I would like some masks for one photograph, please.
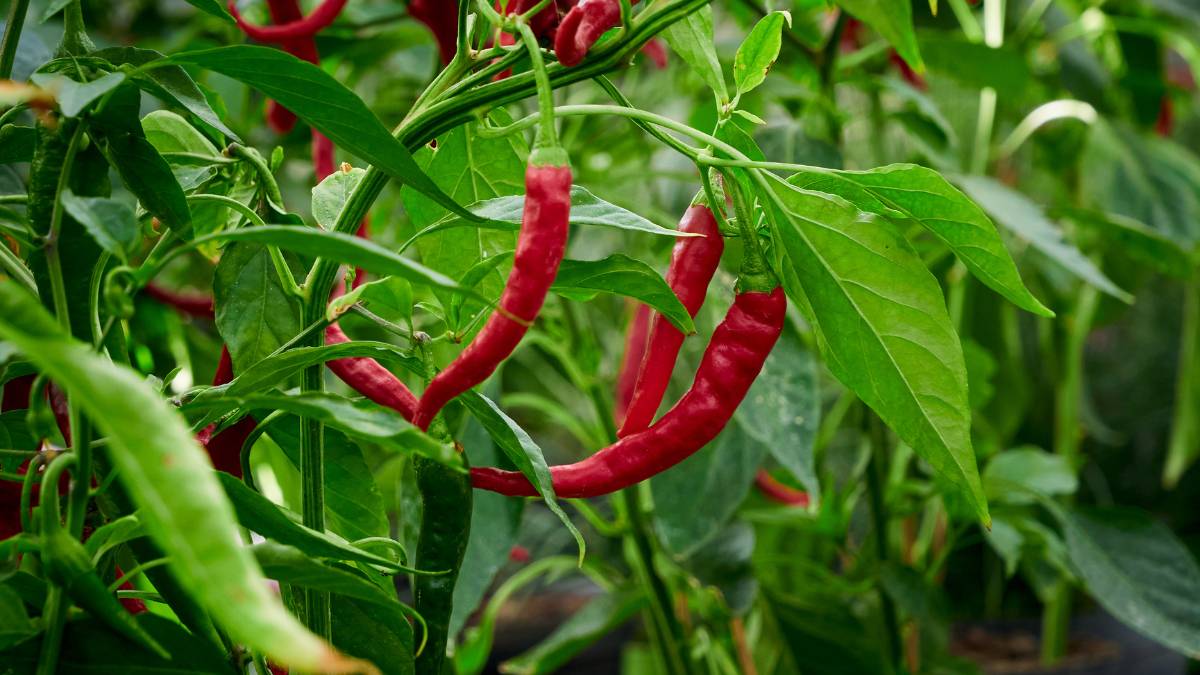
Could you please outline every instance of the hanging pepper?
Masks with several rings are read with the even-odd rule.
[[[256,421],[248,416],[242,418],[232,426],[214,435],[217,426],[215,423],[204,428],[196,435],[196,439],[206,448],[214,468],[241,478],[242,474],[241,454],[244,443],[256,427]],[[227,347],[223,347],[213,382],[213,386],[219,386],[231,382],[234,378],[231,357]]]
[[[213,319],[215,315],[212,297],[206,294],[198,293],[187,293],[164,288],[153,283],[148,283],[143,290],[148,296],[161,303],[171,307],[185,315],[205,319]]]
[[[277,19],[275,26],[256,26],[245,21],[234,2],[228,3],[228,9],[242,31],[248,36],[257,41],[284,44],[289,42],[313,37],[336,20],[348,0],[324,0],[313,12],[301,18],[284,22]]]
[[[416,559],[422,569],[447,572],[439,575],[417,575],[414,579],[414,607],[425,620],[428,637],[423,651],[416,659],[416,675],[443,675],[453,606],[453,592],[463,561],[469,536],[473,495],[469,478],[458,471],[427,458],[415,457],[414,462],[418,487],[422,498],[422,511]],[[435,433],[448,438],[443,427]]]
[[[617,380],[616,397],[614,408],[614,420],[617,425],[621,424],[625,417],[630,403],[634,396],[639,371],[647,350],[651,311],[647,305],[638,304],[627,331],[624,355]]]
[[[576,65],[585,57],[590,49],[606,31],[621,24],[621,5],[619,0],[582,0],[562,18],[555,35],[554,50],[560,63],[568,67]]]
[[[447,402],[488,378],[502,362],[510,356],[540,311],[564,254],[568,233],[572,174],[564,152],[558,148],[548,151],[534,150],[525,174],[526,193],[521,227],[511,273],[501,296],[499,306],[471,344],[448,366],[435,376],[421,398],[414,421],[419,428],[426,429],[433,418]]]
[[[694,319],[704,302],[709,284],[719,264],[725,246],[712,211],[704,204],[695,204],[686,211],[679,225],[679,231],[703,236],[680,238],[675,245],[667,277],[668,284]],[[662,315],[657,315],[654,319],[645,356],[641,364],[629,406],[618,433],[618,437],[624,437],[648,428],[662,401],[685,336]]]
[[[517,24],[528,52],[537,85],[540,124],[525,175],[526,192],[522,219],[512,269],[497,308],[471,344],[466,347],[452,363],[434,377],[422,395],[413,423],[424,431],[446,403],[489,377],[501,363],[510,356],[539,313],[564,255],[568,236],[572,176],[567,153],[558,143],[554,119],[553,93],[537,41],[530,26]]]
[[[353,389],[375,403],[396,410],[406,419],[411,421],[414,417],[418,403],[416,398],[409,388],[393,374],[374,359],[367,357],[350,357],[328,361],[327,365],[336,376]],[[325,338],[326,344],[340,344],[348,341],[347,337],[337,324],[332,324],[326,329]]]
[[[580,462],[550,469],[556,496],[572,498],[593,497],[611,493],[647,479],[681,462],[715,438],[728,422],[758,374],[782,331],[786,312],[786,299],[781,287],[770,290],[740,290],[722,323],[715,330],[697,371],[692,387],[659,421],[646,430],[629,435]],[[534,496],[538,493],[522,473],[491,468],[470,469],[474,487],[512,496]]]
[[[443,64],[448,64],[457,52],[458,3],[448,0],[410,0],[408,7],[408,13],[415,19],[426,25],[433,34],[438,45],[440,55]]]
[[[784,484],[775,479],[766,469],[759,469],[755,477],[755,483],[761,493],[770,500],[783,505],[792,506],[807,507],[810,503],[810,498],[807,492],[792,487]]]

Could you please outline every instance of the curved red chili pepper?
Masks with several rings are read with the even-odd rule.
[[[456,359],[433,379],[421,398],[413,424],[424,430],[447,402],[488,378],[503,360],[510,356],[540,311],[564,254],[567,240],[570,208],[571,169],[567,164],[539,163],[536,150],[525,173],[526,193],[522,221],[511,273],[501,296],[498,307],[472,343],[466,347]]]
[[[0,412],[28,408],[33,384],[36,377],[35,375],[26,375],[12,379],[3,386],[3,393],[0,397]]]
[[[614,408],[614,420],[619,426],[625,418],[630,403],[634,396],[639,371],[647,350],[651,310],[647,305],[638,304],[634,311],[634,316],[627,330],[625,350],[617,380],[616,397]]]
[[[560,22],[555,35],[554,50],[559,62],[565,66],[574,66],[582,60],[594,44],[606,31],[619,25],[621,21],[621,9],[619,0],[582,0],[569,11]]]
[[[675,244],[667,277],[668,283],[690,315],[694,318],[704,302],[709,284],[717,268],[724,249],[724,243],[712,211],[706,205],[693,205],[686,211],[678,227],[680,231],[704,236],[681,238]],[[641,364],[632,398],[617,437],[624,437],[641,431],[649,427],[662,401],[685,336],[662,315],[655,315],[645,356]]]
[[[811,503],[807,492],[786,485],[778,481],[766,469],[760,469],[755,476],[755,483],[762,494],[770,500],[784,505],[806,507]]]
[[[411,421],[416,413],[418,402],[411,390],[392,373],[374,359],[367,357],[351,357],[328,361],[327,365],[336,376],[349,386],[370,400],[380,405],[397,411],[406,419]],[[325,344],[340,344],[348,341],[347,337],[337,324],[332,324],[326,329]]]
[[[551,467],[554,491],[559,497],[580,498],[604,495],[645,480],[679,463],[714,439],[726,425],[757,376],[783,329],[786,311],[786,299],[781,287],[769,292],[750,291],[739,293],[724,320],[715,330],[698,369],[691,389],[654,426],[626,437],[575,464]],[[537,493],[522,473],[491,468],[472,468],[471,475],[474,487],[512,496],[533,496]]]
[[[198,318],[213,319],[215,315],[212,297],[206,294],[182,292],[164,288],[152,282],[146,285],[143,290],[149,297],[186,315]]]
[[[1165,137],[1171,136],[1174,126],[1174,109],[1172,100],[1168,94],[1164,94],[1161,99],[1159,113],[1156,119],[1155,128],[1155,132],[1158,136]]]
[[[284,22],[276,19],[276,26],[257,26],[245,21],[234,2],[228,3],[228,9],[239,27],[245,34],[257,41],[283,44],[290,41],[312,37],[331,24],[338,16],[346,4],[347,0],[325,0],[308,15],[298,19]]]

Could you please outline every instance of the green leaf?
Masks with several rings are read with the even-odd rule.
[[[216,268],[213,285],[217,329],[229,349],[233,361],[235,373],[241,372],[266,357],[302,331],[298,303],[282,289],[277,272],[265,247],[261,245],[246,244],[231,246],[225,249]]]
[[[672,24],[661,34],[673,51],[679,55],[704,81],[713,91],[717,99],[718,105],[725,105],[730,99],[723,73],[715,48],[713,32],[713,16],[711,6],[705,5]]]
[[[61,386],[107,438],[106,450],[127,493],[139,509],[139,516],[152,539],[170,557],[173,574],[234,641],[265,653],[278,662],[299,668],[316,669],[338,657],[327,644],[307,631],[270,593],[249,552],[242,546],[231,508],[211,470],[208,458],[178,414],[136,373],[63,334],[55,319],[13,282],[0,282],[0,336],[16,345],[29,360]]]
[[[418,161],[435,183],[461,203],[477,203],[483,200],[523,194],[525,165],[528,152],[520,135],[497,138],[482,138],[476,134],[477,124],[472,123],[456,128],[437,139],[436,149],[425,147],[418,152]],[[444,206],[408,187],[401,190],[401,199],[412,220],[413,231],[422,233],[416,244],[423,264],[457,279],[480,258],[492,256],[515,247],[515,228],[508,229],[504,223],[483,220],[484,226],[449,213]],[[499,273],[493,273],[480,284],[483,293],[498,294],[505,282]],[[512,120],[502,110],[490,114],[496,124],[504,124]],[[447,227],[434,224],[439,221],[454,222]],[[490,214],[471,211],[486,219]],[[520,223],[520,211],[513,222]]]
[[[765,79],[769,70],[778,57],[782,39],[782,32],[790,22],[790,14],[782,11],[776,11],[768,14],[755,25],[751,32],[739,47],[734,60],[733,73],[738,95],[749,92],[758,87]]]
[[[1001,101],[1012,101],[1015,106],[1029,97],[1031,91],[1035,91],[1036,81],[1030,70],[1025,52],[1010,45],[994,48],[985,44],[963,39],[959,33],[936,33],[923,31],[920,42],[921,50],[930,71],[945,75],[960,84],[970,89],[981,89],[987,86],[995,89]],[[971,64],[970,69],[962,66],[967,63]]]
[[[314,218],[319,225],[326,230],[333,230],[339,214],[355,189],[367,172],[360,168],[353,168],[348,171],[336,170],[324,179],[316,186],[312,190],[311,210]]]
[[[78,82],[60,74],[40,73],[34,74],[31,79],[35,84],[54,93],[62,113],[67,117],[76,117],[95,101],[124,82],[127,76],[120,72],[113,72],[89,82]]]
[[[1149,268],[1179,279],[1188,279],[1196,267],[1198,259],[1182,246],[1180,242],[1136,220],[1114,213],[1103,213],[1080,209],[1064,209],[1061,214],[1076,224],[1096,231],[1107,250],[1118,255],[1124,255]]]
[[[468,391],[459,398],[496,444],[531,483],[544,500],[547,506],[570,531],[578,546],[580,565],[584,558],[586,546],[582,536],[558,503],[553,487],[551,474],[541,449],[520,426],[505,414],[492,400],[474,391]]]
[[[960,176],[956,180],[963,189],[1001,224],[1025,240],[1033,247],[1090,285],[1124,302],[1132,302],[1132,296],[1117,286],[1073,244],[1066,240],[1058,226],[1047,218],[1041,208],[1020,193],[991,178],[976,176]]]
[[[838,195],[864,211],[894,220],[911,220],[920,224],[944,242],[979,280],[1023,309],[1044,316],[1054,315],[1028,291],[992,222],[981,209],[934,170],[915,165],[899,164],[866,171],[845,171],[823,170],[802,171],[788,178],[788,182],[805,189]]]
[[[754,481],[754,476],[767,452],[767,446],[749,435],[740,422],[735,421],[727,426],[715,440],[675,466],[653,477],[650,482],[655,505],[654,523],[664,546],[675,556],[689,556],[719,533],[747,495]]]
[[[0,130],[0,164],[9,164],[21,162],[29,162],[32,158],[36,141],[37,133],[33,127],[10,124],[6,124]]]
[[[982,477],[986,494],[990,500],[1006,502],[1012,504],[1032,504],[1038,499],[1074,494],[1079,485],[1074,471],[1065,457],[1048,453],[1036,447],[1022,447],[1004,451],[992,457],[983,471]]]
[[[663,315],[684,334],[691,334],[696,331],[690,315],[665,280],[652,268],[645,263],[621,254],[615,254],[597,261],[563,260],[551,289],[560,295],[578,301],[591,299],[601,292],[606,292],[636,299]]]
[[[316,228],[279,225],[248,227],[213,234],[212,238],[217,240],[247,242],[277,246],[282,249],[310,256],[326,258],[381,275],[395,275],[419,284],[453,291],[462,290],[451,278],[395,253],[380,245],[352,234],[320,230]]]
[[[353,438],[376,444],[394,452],[419,454],[451,467],[461,468],[461,461],[453,447],[439,442],[415,427],[396,411],[381,407],[369,401],[355,401],[331,394],[310,392],[299,394],[280,394],[264,393],[235,398],[227,397],[217,400],[193,402],[194,408],[211,411],[227,411],[235,407],[245,410],[281,410],[306,418],[318,420],[327,426],[338,430]]]
[[[381,361],[390,361],[404,364],[406,368],[416,373],[423,373],[423,364],[415,357],[404,354],[397,346],[388,343],[365,341],[353,341],[316,347],[296,347],[264,358],[245,369],[228,384],[202,390],[193,398],[193,402],[219,400],[224,397],[242,397],[279,386],[308,366],[341,358],[366,357]]]
[[[226,161],[211,142],[182,117],[168,110],[156,110],[142,118],[141,124],[147,139],[168,162],[181,186],[186,191],[195,189],[217,174],[214,165]],[[186,160],[178,160],[174,157],[186,157]],[[207,162],[202,158],[211,158]]]
[[[319,67],[275,48],[249,45],[234,45],[171,55],[165,63],[190,64],[226,75],[252,87],[274,100],[329,137],[335,145],[362,158],[395,179],[429,197],[443,206],[473,221],[477,220],[437,186],[420,168],[407,148],[389,132],[359,97]]]
[[[385,537],[389,535],[389,528],[383,499],[371,470],[364,458],[362,449],[337,430],[326,427],[324,431],[325,484],[325,501],[328,529],[353,542],[370,537]],[[287,457],[295,471],[296,485],[300,480],[299,468],[301,464],[299,419],[292,416],[272,422],[267,431],[269,437]]]
[[[174,105],[186,110],[198,119],[232,140],[240,142],[240,138],[222,122],[190,75],[180,66],[156,64],[154,68],[143,70],[129,69],[130,77],[141,89],[170,105]],[[135,68],[165,58],[164,54],[154,50],[128,46],[103,49],[92,52],[92,56],[103,59],[115,65],[127,65]],[[223,13],[224,8],[218,5]]]
[[[570,225],[575,226],[594,226],[633,231],[665,236],[686,237],[694,235],[658,225],[637,214],[600,199],[580,185],[572,185],[571,193]],[[521,223],[524,206],[524,194],[488,199],[476,202],[467,207],[473,213],[494,223],[509,223],[517,227]],[[441,231],[454,228],[473,226],[456,215],[450,214],[429,227],[425,232]]]
[[[820,501],[820,486],[816,473],[814,458],[814,444],[821,417],[821,399],[817,358],[790,332],[783,335],[772,351],[761,372],[748,392],[745,405],[740,406],[736,414],[740,427],[745,434],[769,449],[771,455],[805,487],[814,503]]]
[[[1167,139],[1151,137],[1124,126],[1111,124],[1102,119],[1092,125],[1086,148],[1080,162],[1082,174],[1080,185],[1084,200],[1101,210],[1135,219],[1174,240],[1193,247],[1200,242],[1200,161],[1185,148]]]
[[[333,641],[334,645],[348,654],[369,660],[376,664],[385,675],[412,675],[415,671],[413,658],[414,650],[413,628],[398,602],[386,606],[334,595],[331,599]]]
[[[40,631],[39,626],[30,619],[20,596],[13,590],[0,584],[0,649],[5,649],[18,644],[36,635]]]
[[[913,26],[911,2],[897,2],[893,0],[835,0],[837,4],[858,19],[869,25],[894,47],[901,57],[915,70],[919,72],[924,68]]]
[[[355,304],[387,320],[403,319],[410,327],[412,323],[413,293],[412,285],[407,281],[398,277],[390,276],[379,280],[366,283],[333,300],[327,308],[326,316],[332,320],[349,310]],[[460,294],[454,298],[462,298]]]
[[[360,600],[376,605],[398,604],[393,590],[390,594],[378,585],[347,569],[315,561],[297,548],[273,542],[263,542],[250,547],[255,558],[267,577],[289,585],[326,592]]]
[[[1061,514],[1069,558],[1093,597],[1111,614],[1140,633],[1190,657],[1200,656],[1200,571],[1192,554],[1165,526],[1141,512],[1126,510],[1075,510]]]
[[[129,514],[105,524],[94,531],[84,543],[86,551],[93,561],[97,561],[109,551],[122,544],[145,535],[144,529],[136,514]]]
[[[163,675],[235,675],[236,671],[223,656],[175,621],[148,612],[135,617],[140,626],[171,654],[171,660],[165,659],[149,651],[132,646],[130,642],[118,638],[98,620],[88,618],[67,622],[62,640],[65,646],[59,654],[58,673],[137,673]],[[35,672],[40,659],[41,638],[27,641],[12,649],[0,653],[0,663],[15,673]]]
[[[117,171],[128,189],[137,197],[144,209],[172,229],[181,232],[190,225],[191,215],[183,190],[167,163],[138,127],[137,133],[116,132],[103,134],[105,154]]]
[[[787,257],[788,272],[793,273],[801,288],[785,284],[788,295],[803,306],[809,304],[822,339],[822,349],[831,370],[931,465],[936,475],[986,524],[987,508],[972,449],[966,373],[961,346],[947,313],[940,287],[904,238],[886,222],[864,214],[842,199],[802,190],[768,174],[774,235]]]
[[[641,592],[621,592],[601,595],[592,599],[581,609],[560,625],[544,640],[528,651],[500,665],[502,672],[526,675],[542,675],[556,672],[582,651],[624,624],[647,603],[645,597]]]
[[[231,24],[235,23],[233,18],[226,9],[225,5],[217,0],[185,0],[190,4],[200,10],[210,15],[223,20]]]
[[[118,199],[77,196],[68,189],[61,193],[60,198],[65,209],[73,218],[79,221],[100,246],[123,262],[127,262],[131,254],[137,251],[142,239],[142,234],[138,225],[134,209],[129,205]]]
[[[265,537],[296,548],[311,556],[334,560],[351,561],[371,565],[398,572],[402,570],[396,562],[357,548],[326,533],[313,530],[301,525],[300,516],[272,502],[262,495],[254,491],[238,478],[224,472],[214,472],[236,513],[238,521],[246,528]]]

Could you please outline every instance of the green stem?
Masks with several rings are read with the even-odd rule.
[[[537,39],[530,27],[522,21],[518,21],[517,27],[529,55],[535,78],[539,111],[539,127],[535,142],[535,148],[545,148],[558,147],[557,131],[555,127],[553,91]]]
[[[1090,333],[1100,297],[1099,290],[1085,284],[1080,291],[1074,308],[1068,320],[1062,353],[1062,373],[1056,386],[1055,430],[1054,450],[1074,468],[1078,467],[1081,440],[1080,425],[1080,407],[1083,391],[1084,355],[1087,337]],[[1060,579],[1051,591],[1051,599],[1043,606],[1041,652],[1042,664],[1053,665],[1066,655],[1071,613],[1072,588],[1066,579]]]
[[[147,570],[163,566],[169,563],[170,559],[164,557],[137,564],[136,566],[123,574],[109,585],[108,590],[111,593],[115,593],[122,585],[136,576]]]
[[[1186,287],[1183,305],[1183,324],[1180,334],[1180,346],[1175,394],[1175,412],[1170,437],[1163,481],[1166,487],[1173,488],[1195,458],[1200,445],[1200,273]]]
[[[878,561],[881,568],[888,562],[890,555],[887,532],[889,515],[883,492],[883,477],[886,448],[886,438],[882,423],[874,413],[867,411],[867,422],[870,441],[870,453],[869,464],[866,470],[868,500]],[[884,625],[884,636],[890,663],[897,667],[901,661],[901,640],[897,610],[893,601],[886,591],[880,586],[877,590],[879,594]]]
[[[75,0],[64,7],[63,11],[64,27],[62,40],[56,52],[57,57],[85,55],[95,49],[95,45],[87,35],[82,13],[81,0]]]
[[[11,0],[3,37],[3,41],[0,45],[0,79],[11,79],[12,71],[15,60],[15,55],[22,31],[30,0]]]
[[[45,628],[37,671],[38,675],[52,675],[56,671],[66,619],[69,601],[64,588],[53,584],[47,595],[42,624]],[[76,463],[76,457],[71,454],[63,454],[55,458],[47,468],[42,477],[39,506],[41,513],[41,531],[44,536],[52,530],[58,530],[61,526],[59,506],[58,487],[62,473]]]

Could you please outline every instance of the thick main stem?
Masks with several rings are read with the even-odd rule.
[[[318,420],[305,417],[302,421],[300,439],[301,474],[302,482],[302,517],[304,525],[319,532],[324,532],[324,461],[323,424]],[[308,628],[318,635],[327,639],[331,638],[331,607],[328,593],[309,589],[304,592],[304,619]],[[323,371],[319,366],[303,370],[301,381],[301,393],[323,392]],[[304,326],[319,320],[323,317],[324,303],[309,296],[304,307]],[[304,341],[304,346],[322,346],[324,332],[316,331]]]
[[[886,437],[882,422],[872,412],[867,411],[867,428],[870,445],[870,459],[866,470],[868,498],[877,557],[880,567],[887,563],[890,557],[887,532],[888,524],[888,513],[883,488]],[[884,635],[889,662],[895,667],[901,663],[901,639],[897,609],[892,599],[883,588],[879,586],[878,591],[884,623]]]

